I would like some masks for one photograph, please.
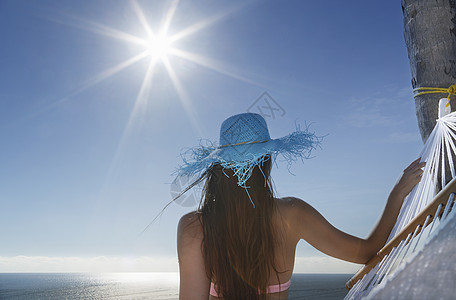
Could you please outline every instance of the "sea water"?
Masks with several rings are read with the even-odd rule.
[[[0,273],[0,299],[122,299],[178,299],[178,273],[172,273],[44,273]],[[289,299],[342,299],[347,294],[343,284],[351,278],[352,274],[293,274],[291,286],[289,292]]]

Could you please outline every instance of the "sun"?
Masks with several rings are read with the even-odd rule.
[[[147,54],[154,58],[165,59],[166,59],[169,54],[170,54],[171,48],[171,42],[169,38],[165,35],[159,35],[149,39],[146,44],[146,48]]]
[[[172,21],[180,0],[169,0],[158,28],[152,28],[145,13],[136,0],[130,0],[130,4],[136,20],[141,26],[146,35],[140,36],[76,16],[65,14],[65,21],[57,20],[59,22],[121,41],[130,46],[139,46],[137,53],[87,79],[81,86],[59,101],[64,101],[128,68],[128,67],[141,61],[146,63],[146,71],[138,92],[120,144],[122,144],[136,118],[145,108],[151,100],[149,96],[155,76],[162,76],[167,73],[182,105],[195,131],[202,135],[191,100],[179,76],[179,72],[173,66],[177,58],[179,62],[188,61],[230,77],[252,83],[252,81],[229,70],[223,64],[203,55],[187,51],[178,46],[179,41],[187,38],[221,20],[244,7],[244,4],[233,6],[192,24],[178,31],[172,30],[173,34],[169,34]],[[160,64],[164,67],[165,72],[155,72]],[[54,104],[45,109],[50,109]]]

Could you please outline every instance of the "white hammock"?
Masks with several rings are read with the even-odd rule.
[[[438,119],[435,127],[428,139],[421,154],[422,160],[427,162],[421,181],[405,199],[396,223],[392,231],[387,244],[376,256],[347,283],[347,288],[351,288],[345,299],[377,298],[382,299],[396,299],[415,298],[414,295],[424,296],[425,286],[422,281],[426,281],[426,277],[436,279],[440,275],[445,274],[440,283],[445,279],[456,283],[456,260],[451,260],[442,256],[443,264],[439,264],[434,261],[436,254],[431,251],[435,244],[442,246],[442,235],[447,237],[446,242],[447,247],[443,250],[439,248],[441,252],[447,252],[456,255],[456,244],[447,241],[456,241],[456,216],[456,209],[450,210],[453,204],[456,187],[455,170],[453,159],[456,155],[456,111]],[[456,295],[456,284],[447,284],[445,290],[433,290],[439,295]],[[419,273],[430,266],[439,266],[441,272],[437,274],[433,271]],[[418,274],[422,274],[414,288],[405,278],[411,279]],[[450,174],[445,174],[445,169],[450,170]],[[438,189],[442,191],[436,196]]]

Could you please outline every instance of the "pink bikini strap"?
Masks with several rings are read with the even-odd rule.
[[[268,286],[267,291],[268,294],[272,293],[276,293],[284,291],[288,289],[290,289],[289,288],[291,284],[291,279],[285,283],[281,284],[272,285]]]
[[[289,288],[291,284],[291,278],[290,280],[282,284],[271,285],[267,287],[267,292],[268,294],[281,292],[286,290],[289,289]],[[210,294],[211,295],[217,297],[219,297],[217,293],[215,288],[215,284],[212,282],[211,281]]]
[[[217,297],[218,297],[218,294],[215,288],[215,284],[212,282],[211,281],[210,294],[211,295]]]

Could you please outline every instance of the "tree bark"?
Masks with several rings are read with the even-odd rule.
[[[402,8],[404,19],[404,33],[410,64],[412,79],[412,88],[425,87],[432,87],[447,88],[456,82],[456,0],[402,0]],[[415,97],[416,112],[420,131],[423,142],[427,140],[436,123],[438,116],[438,105],[439,99],[447,96],[447,94],[429,94]],[[456,111],[456,97],[453,96],[451,102],[452,111]]]

